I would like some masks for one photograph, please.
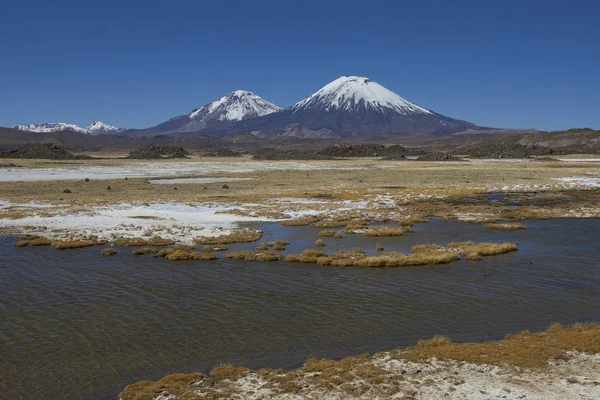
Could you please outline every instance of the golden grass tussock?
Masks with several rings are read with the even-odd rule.
[[[291,227],[292,226],[304,226],[312,224],[317,222],[321,219],[320,218],[316,216],[304,216],[298,218],[281,222],[280,225],[285,226]]]
[[[155,382],[149,381],[142,381],[129,385],[120,393],[119,398],[126,400],[153,400],[163,392],[167,392],[175,396],[187,396],[184,398],[191,398],[185,394],[192,389],[192,385],[206,377],[203,373],[193,373],[191,374],[176,374],[168,375]]]
[[[172,245],[175,241],[171,239],[164,239],[158,236],[155,236],[147,239],[143,238],[122,238],[115,240],[114,244],[118,246],[128,247],[141,246],[161,246]]]
[[[459,260],[463,256],[470,260],[476,260],[484,256],[502,254],[517,250],[517,245],[510,243],[497,244],[493,243],[484,243],[476,244],[472,242],[464,242],[462,243],[451,243],[447,246],[432,244],[418,245],[413,247],[413,252],[407,255],[393,252],[380,254],[376,256],[367,256],[363,250],[357,249],[351,252],[338,250],[333,256],[328,256],[324,253],[317,255],[308,250],[301,254],[291,254],[286,257],[286,262],[297,262],[316,263],[327,266],[346,267],[368,267],[373,268],[430,265],[444,264]]]
[[[42,237],[34,235],[28,235],[20,238],[22,239],[15,243],[16,248],[17,247],[38,246],[44,246],[51,245],[52,241],[49,239]]]
[[[536,333],[525,331],[518,334],[509,334],[502,340],[479,343],[452,343],[447,337],[436,337],[428,341],[420,341],[416,346],[401,350],[392,351],[394,357],[416,361],[423,361],[433,357],[477,364],[501,365],[506,364],[526,368],[541,368],[546,367],[550,359],[564,359],[568,357],[567,351],[576,351],[593,354],[600,353],[600,325],[595,323],[578,324],[568,327],[563,327],[555,323],[545,331]]]
[[[278,239],[278,240],[268,242],[264,242],[258,245],[256,248],[257,251],[265,251],[270,249],[271,248],[275,251],[284,251],[286,248],[290,243],[289,241],[285,240]]]
[[[249,373],[250,369],[243,367],[235,367],[232,365],[228,364],[226,365],[222,365],[218,366],[210,372],[210,377],[222,380],[223,379],[234,380],[242,377]]]
[[[226,251],[228,250],[228,246],[222,245],[204,245],[203,247],[203,251],[206,252],[222,251]]]
[[[151,247],[140,247],[142,248],[137,248],[133,250],[132,254],[135,255],[140,255],[157,253],[158,251],[158,249]]]
[[[451,243],[446,247],[457,249],[463,253],[466,259],[471,260],[479,260],[483,256],[490,256],[503,254],[517,250],[517,245],[513,243],[503,243],[499,244],[493,243],[478,243],[478,244],[471,242],[463,242],[459,243]]]
[[[349,225],[358,226],[366,226],[370,221],[367,219],[355,217],[341,217],[339,218],[333,218],[325,220],[312,224],[312,226],[320,228],[333,228],[344,227]]]
[[[65,241],[56,241],[52,242],[52,246],[56,249],[61,249],[59,250],[68,249],[72,249],[88,247],[105,244],[105,241],[89,240],[67,240]]]
[[[232,259],[250,261],[277,261],[281,259],[281,255],[268,251],[258,251],[253,253],[251,252],[231,252],[225,254],[225,258]]]
[[[328,257],[326,253],[321,251],[316,250],[312,250],[308,249],[299,254],[290,254],[285,257],[285,261],[288,262],[314,263],[316,263],[320,258],[324,258]]]
[[[114,249],[110,248],[106,248],[101,250],[101,255],[106,256],[111,256],[117,254],[117,251]]]
[[[165,255],[166,259],[171,261],[188,260],[207,261],[211,260],[215,260],[219,258],[216,254],[212,253],[202,253],[191,251],[175,250]]]
[[[400,227],[381,227],[371,228],[364,230],[363,235],[370,237],[385,237],[402,236],[406,233],[413,231],[411,226],[402,226]]]
[[[239,243],[244,243],[253,242],[259,240],[262,236],[262,232],[258,230],[244,229],[239,229],[241,230],[236,230],[229,234],[213,237],[198,237],[194,239],[195,243],[203,245],[217,245]]]
[[[489,223],[484,225],[486,229],[501,230],[523,230],[528,229],[528,227],[520,223]]]
[[[322,396],[329,390],[348,390],[348,397],[353,397],[364,383],[377,386],[381,390],[385,390],[385,383],[399,379],[395,372],[382,367],[377,361],[383,358],[425,363],[434,358],[469,363],[501,366],[506,365],[537,371],[547,368],[550,360],[568,359],[574,351],[590,354],[600,354],[600,326],[597,322],[563,327],[555,323],[545,331],[534,333],[527,331],[517,334],[508,334],[501,340],[478,343],[453,343],[447,336],[435,336],[430,340],[421,340],[414,346],[370,355],[366,354],[343,358],[339,360],[310,358],[298,369],[289,371],[266,368],[255,371],[240,366],[220,365],[213,369],[209,376],[198,373],[169,375],[155,382],[147,381],[138,382],[128,386],[119,394],[121,400],[153,400],[162,394],[175,396],[181,400],[190,400],[198,398],[231,398],[231,384],[253,373],[265,383],[262,387],[274,391],[275,395],[295,394],[301,397],[308,397],[316,392]],[[391,398],[398,393],[398,386],[389,387],[390,392],[385,392],[384,398]],[[245,392],[236,392],[237,397],[244,397]]]
[[[326,246],[325,241],[322,239],[318,239],[317,241],[316,239],[315,246],[318,247],[322,247]]]
[[[318,237],[334,237],[336,234],[337,233],[333,230],[322,230],[318,233]]]

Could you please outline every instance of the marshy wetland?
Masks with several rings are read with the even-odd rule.
[[[600,234],[600,163],[591,157],[583,161],[483,160],[414,163],[365,159],[259,162],[241,158],[193,159],[180,161],[84,160],[71,161],[13,160],[19,167],[0,169],[0,246],[2,253],[0,307],[2,326],[0,391],[9,398],[69,399],[121,399],[280,398],[441,398],[445,395],[470,398],[552,398],[595,398],[598,394],[598,355],[600,340],[595,324],[549,330],[547,334],[517,336],[515,348],[555,349],[547,358],[527,366],[522,357],[494,356],[495,345],[467,345],[473,355],[462,360],[457,354],[471,354],[454,342],[485,342],[523,331],[541,332],[555,322],[567,324],[600,321],[600,249],[595,241]],[[453,344],[440,337],[416,350],[400,350],[436,335],[448,336]],[[179,179],[166,184],[149,184],[153,178]],[[365,353],[378,354],[333,361]]]

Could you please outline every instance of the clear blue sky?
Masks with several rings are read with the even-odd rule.
[[[236,89],[247,89],[285,108],[341,75],[367,76],[413,102],[454,118],[465,119],[481,125],[501,127],[533,127],[546,130],[588,126],[600,130],[600,2],[596,1],[371,1],[179,1],[70,1],[6,0],[0,8],[0,126],[59,121],[86,125],[97,119],[115,125],[134,128],[147,127],[184,113]]]

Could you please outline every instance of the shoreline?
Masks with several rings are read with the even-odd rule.
[[[293,370],[269,369],[251,370],[241,366],[223,365],[215,367],[209,375],[198,373],[168,375],[157,381],[141,381],[127,386],[119,396],[120,400],[182,400],[202,398],[261,399],[378,399],[397,398],[428,399],[455,398],[478,399],[506,398],[511,399],[590,399],[600,397],[600,324],[590,323],[564,327],[553,323],[546,331],[534,333],[526,331],[495,341],[475,343],[454,343],[445,337],[435,336],[432,340],[419,341],[416,346],[334,360],[310,358],[301,368]]]

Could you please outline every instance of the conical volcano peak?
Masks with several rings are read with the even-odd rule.
[[[374,81],[366,77],[352,76],[343,76],[326,85],[309,97],[293,106],[294,111],[309,108],[314,109],[319,108],[325,111],[338,110],[352,111],[356,112],[359,111],[394,112],[405,115],[416,114],[431,114],[431,112],[410,102]]]

